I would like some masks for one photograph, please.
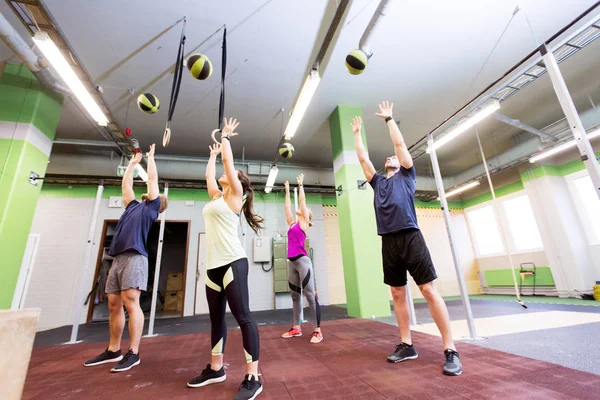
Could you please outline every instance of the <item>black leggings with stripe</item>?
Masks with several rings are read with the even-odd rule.
[[[207,270],[206,291],[211,323],[211,337],[212,355],[223,355],[226,341],[227,329],[225,317],[226,309],[226,300],[233,315],[240,327],[243,339],[243,345],[247,363],[258,361],[259,355],[259,335],[257,326],[251,314],[249,307],[248,282],[248,258],[243,258],[221,267]]]

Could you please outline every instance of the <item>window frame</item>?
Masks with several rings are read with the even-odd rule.
[[[576,209],[576,213],[583,229],[589,246],[600,247],[600,235],[597,235],[591,224],[585,217],[584,213],[586,213],[586,206],[579,194],[575,181],[585,177],[589,177],[589,172],[585,169],[566,176],[565,177],[570,195],[574,203]]]
[[[511,255],[541,252],[545,251],[543,238],[541,229],[536,217],[531,199],[531,198],[525,189],[502,197],[496,200],[500,203],[500,217],[503,221],[505,230],[509,233],[508,238],[509,236],[508,244]],[[518,249],[510,227],[510,222],[503,203],[523,196],[527,197],[540,239],[542,243],[541,247],[526,249],[524,250]]]
[[[498,220],[497,215],[494,211],[494,207],[493,200],[491,200],[486,202],[470,207],[464,210],[466,215],[467,223],[468,227],[473,243],[474,250],[476,258],[480,259],[487,258],[491,258],[508,255],[507,250],[504,245],[502,238],[502,232],[499,224],[503,222]],[[494,213],[494,217],[496,221],[498,232],[500,236],[501,243],[503,250],[502,252],[488,254],[482,255],[480,251],[476,233],[472,224],[470,221],[470,213],[487,207],[491,207]]]

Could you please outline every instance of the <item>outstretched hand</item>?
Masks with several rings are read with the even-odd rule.
[[[209,145],[210,152],[210,156],[218,156],[221,152],[221,145],[220,143],[216,143],[210,146]]]
[[[379,106],[380,112],[375,114],[380,118],[385,119],[389,117],[391,118],[393,117],[392,112],[393,107],[393,103],[390,104],[388,101],[383,101]]]
[[[235,136],[239,134],[233,131],[239,126],[239,122],[237,122],[237,119],[231,118],[230,118],[228,122],[227,118],[224,118],[224,126],[222,130],[223,135]]]
[[[285,188],[286,192],[289,192],[290,188],[289,187],[289,181],[286,180],[284,183]]]
[[[362,120],[360,116],[358,116],[353,118],[351,125],[354,135],[357,135],[361,133]]]
[[[304,174],[300,174],[297,178],[298,185],[301,186],[303,185]]]
[[[150,150],[146,153],[146,157],[154,157],[155,149],[155,144],[153,144],[150,146]]]
[[[132,157],[129,163],[129,164],[134,166],[140,163],[142,159],[142,154],[141,152],[137,152],[134,157]]]

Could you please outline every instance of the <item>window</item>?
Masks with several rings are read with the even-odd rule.
[[[574,179],[574,183],[576,194],[581,202],[577,202],[583,205],[583,209],[578,210],[582,219],[583,224],[586,228],[588,234],[588,238],[592,244],[596,244],[600,243],[600,201],[595,192],[593,184],[589,175],[587,175],[579,178]]]
[[[503,253],[504,249],[497,223],[492,206],[491,205],[467,212],[469,224],[476,244],[476,251],[479,256],[493,255]]]
[[[516,251],[523,251],[543,248],[543,244],[541,238],[529,199],[527,195],[523,195],[503,202],[503,206],[515,247]]]

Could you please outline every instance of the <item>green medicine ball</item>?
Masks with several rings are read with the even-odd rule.
[[[358,75],[362,73],[366,69],[368,62],[368,58],[366,54],[362,51],[358,49],[354,49],[347,56],[345,61],[345,65],[350,74],[354,75]]]
[[[293,156],[294,148],[292,144],[290,143],[283,143],[279,149],[279,153],[282,158],[290,159]]]
[[[137,103],[139,109],[146,113],[150,114],[154,114],[159,110],[160,106],[160,102],[157,97],[150,93],[145,93],[138,96]]]
[[[187,67],[190,73],[195,79],[204,80],[210,77],[213,69],[212,64],[206,55],[200,54],[194,54],[189,57],[187,63]]]

